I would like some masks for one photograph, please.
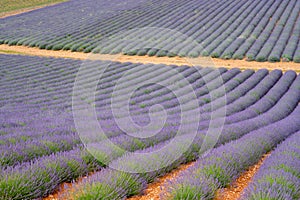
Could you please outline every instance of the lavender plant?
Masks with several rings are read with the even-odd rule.
[[[286,1],[264,0],[244,1],[232,0],[220,3],[211,0],[204,2],[192,0],[187,3],[177,0],[169,0],[165,1],[157,0],[146,1],[142,0],[138,1],[130,0],[119,2],[115,0],[110,2],[90,0],[86,1],[82,0],[78,1],[71,0],[67,2],[26,13],[1,19],[0,36],[0,44],[17,45],[22,45],[44,49],[78,51],[86,53],[90,52],[108,54],[122,53],[127,55],[174,56],[181,56],[198,57],[199,55],[216,57],[240,59],[247,57],[248,60],[268,61],[275,62],[281,59],[298,61],[297,49],[298,39],[297,18],[299,10],[299,1]],[[170,30],[183,34],[194,42],[182,41],[177,35],[172,34]],[[144,31],[150,27],[155,27],[156,31]],[[148,44],[154,44],[155,48]]]
[[[224,145],[212,150],[206,155],[198,160],[194,166],[181,173],[178,178],[167,186],[170,188],[170,199],[213,199],[215,193],[218,188],[225,187],[229,185],[233,181],[244,171],[259,160],[261,156],[275,147],[278,143],[299,130],[299,106],[290,116],[278,122],[252,132],[237,140]],[[208,186],[213,186],[210,188],[206,187]]]
[[[266,159],[245,190],[244,194],[242,195],[241,199],[276,199],[280,200],[289,199],[295,199],[295,200],[300,198],[300,183],[299,179],[300,175],[300,139],[299,141],[300,132],[297,132],[278,145],[268,158]]]

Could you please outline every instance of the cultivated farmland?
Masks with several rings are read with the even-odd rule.
[[[96,3],[92,0],[71,1],[19,16],[15,16],[5,19],[0,19],[0,43],[12,45],[23,45],[45,49],[78,51],[111,54],[122,53],[130,55],[171,56],[196,57],[200,55],[205,56],[220,57],[226,59],[241,59],[276,62],[281,60],[300,62],[300,45],[299,41],[300,33],[300,19],[299,14],[300,2],[296,0],[281,1],[275,0],[260,0],[200,1],[196,0],[188,1],[170,0],[164,1],[156,0],[146,1],[140,0],[100,2]],[[155,46],[148,44],[154,41]],[[150,30],[146,27],[157,28]]]
[[[49,200],[146,200],[150,199],[181,200],[300,200],[300,139],[300,74],[300,51],[299,47],[300,29],[300,2],[296,0],[281,1],[277,0],[230,0],[226,1],[132,0],[119,1],[71,0],[0,19],[0,200],[38,199]],[[215,64],[225,58],[229,65]],[[239,68],[238,63],[249,63]],[[6,7],[14,7],[13,2]]]
[[[79,194],[86,196],[97,194],[97,198],[114,195],[113,200],[140,193],[148,181],[152,182],[155,178],[175,168],[181,164],[198,158],[202,154],[197,154],[201,147],[212,116],[226,106],[226,121],[218,141],[217,146],[236,140],[233,144],[244,146],[242,141],[249,142],[243,137],[250,138],[256,146],[258,141],[262,142],[262,149],[254,148],[261,153],[252,156],[249,152],[239,155],[248,161],[241,170],[258,160],[262,153],[268,151],[281,140],[299,129],[299,112],[297,106],[300,99],[300,78],[294,71],[289,71],[284,74],[279,70],[269,72],[263,69],[256,72],[248,70],[242,72],[238,69],[182,67],[157,65],[148,65],[112,62],[98,84],[98,91],[95,102],[97,111],[97,115],[108,138],[124,150],[118,151],[93,138],[93,144],[101,144],[102,152],[97,162],[83,147],[82,143],[75,131],[72,113],[70,114],[72,89],[76,73],[79,69],[80,61],[61,59],[1,55],[1,92],[2,117],[1,144],[1,164],[2,170],[1,197],[5,199],[21,199],[25,197],[36,198],[52,193],[60,183],[74,179],[96,169],[101,171],[90,178],[83,186],[85,192]],[[157,82],[164,80],[168,86],[175,85],[175,89],[171,91],[162,86],[153,84],[139,88],[131,98],[130,108],[132,116],[136,124],[144,124],[149,121],[148,108],[158,103],[164,106],[168,115],[165,127],[156,135],[152,137],[139,139],[125,134],[118,126],[114,119],[109,100],[117,81],[129,70],[131,79],[120,90],[124,97],[131,85],[149,80]],[[189,113],[189,118],[185,119],[187,128],[180,132],[178,144],[160,155],[154,155],[155,159],[148,160],[135,159],[136,154],[125,153],[138,151],[145,152],[161,148],[178,133],[181,113]],[[186,106],[184,110],[180,111],[183,102],[179,103],[177,98],[191,99],[193,95],[187,92],[187,86],[176,76],[169,76],[170,68],[181,74],[193,88],[198,103],[200,107],[201,121],[197,122],[192,114],[196,108]],[[147,166],[159,167],[173,159],[189,140],[193,141],[192,147],[187,150],[182,156],[167,167],[147,174]],[[94,73],[108,63],[101,61],[88,61],[89,70],[84,75],[87,85],[91,82]],[[109,169],[105,166],[111,163],[122,167],[129,171],[136,168],[146,170],[140,175],[134,175]],[[266,132],[273,134],[279,134],[270,146],[254,135],[258,134],[270,138]],[[196,136],[189,132],[194,123],[199,123]],[[228,182],[208,185],[215,185],[209,191],[225,185],[232,179],[226,180]],[[237,176],[240,170],[233,175],[226,175],[233,179]],[[210,155],[218,158],[218,154],[213,151]],[[222,100],[226,92],[226,105]],[[218,80],[219,75],[222,79],[222,85]],[[282,131],[279,127],[284,129],[284,134],[277,133]],[[138,134],[148,134],[146,130]],[[155,131],[156,127],[152,127],[150,131]],[[251,147],[251,141],[245,148]],[[221,170],[226,173],[233,170]],[[182,96],[175,96],[174,91]],[[120,95],[118,101],[124,100]],[[95,182],[96,186],[88,187]],[[89,103],[89,98],[83,100]],[[131,184],[126,182],[130,180]]]

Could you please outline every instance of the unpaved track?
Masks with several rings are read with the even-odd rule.
[[[266,62],[251,62],[244,60],[226,60],[215,58],[206,58],[208,57],[194,59],[190,59],[178,57],[159,57],[139,56],[115,55],[109,55],[93,54],[91,57],[90,54],[79,52],[63,51],[45,50],[41,49],[22,46],[10,46],[3,44],[5,45],[0,45],[0,53],[5,54],[18,54],[40,56],[50,57],[65,58],[78,59],[83,60],[89,58],[101,60],[109,60],[123,62],[142,63],[146,63],[174,65],[192,65],[192,63],[196,63],[202,66],[210,66],[231,68],[250,69],[258,70],[259,69],[265,68],[269,70],[280,69],[284,71],[293,70],[300,74],[300,63],[288,62],[278,62],[274,63]]]
[[[162,194],[166,194],[167,190],[166,191],[165,185],[169,182],[167,181],[171,181],[178,176],[181,172],[194,165],[196,163],[194,162],[189,162],[191,163],[184,164],[175,169],[169,173],[159,178],[154,182],[149,184],[147,188],[144,192],[144,195],[140,195],[129,198],[126,199],[128,200],[160,200]]]
[[[251,166],[248,170],[241,174],[241,176],[234,181],[229,187],[218,190],[216,198],[213,199],[215,200],[238,200],[240,197],[245,188],[246,188],[251,181],[256,172],[257,172],[263,163],[265,159],[269,157],[271,153],[268,153],[264,155],[258,163],[253,166]]]

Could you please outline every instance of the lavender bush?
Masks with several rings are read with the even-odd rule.
[[[300,198],[300,183],[299,179],[300,175],[300,139],[299,141],[300,132],[297,132],[278,145],[276,149],[272,152],[271,156],[266,159],[258,171],[255,175],[241,198],[244,199],[273,199],[284,200],[291,199],[295,200]]]
[[[228,144],[239,145],[230,151],[227,155],[236,155],[232,152],[239,148],[245,147],[245,152],[255,149],[252,146],[246,145],[250,139],[254,139],[266,132],[270,132],[270,134],[279,135],[278,138],[265,134],[263,138],[260,137],[261,144],[261,148],[257,148],[257,153],[255,151],[249,162],[249,158],[242,154],[245,158],[243,160],[240,154],[234,161],[245,160],[245,167],[251,165],[250,161],[255,162],[260,157],[254,157],[258,152],[262,153],[267,151],[290,134],[299,129],[298,123],[299,111],[300,111],[298,107],[290,116],[288,116],[292,110],[279,114],[279,110],[285,110],[281,106],[283,102],[287,102],[292,103],[294,108],[297,106],[300,96],[296,100],[292,100],[296,92],[299,93],[298,82],[300,80],[298,77],[298,81],[294,83],[288,95],[281,99],[282,102],[279,103],[266,113],[253,119],[247,120],[242,124],[225,127],[218,142],[219,145],[241,137],[244,134],[248,134],[244,137]],[[155,146],[140,151],[141,153],[150,152],[157,152],[148,157],[139,156],[132,154],[127,154],[113,161],[110,165],[110,167],[120,169],[127,172],[134,172],[138,171],[141,178],[147,182],[151,182],[158,176],[160,176],[173,169],[182,163],[183,163],[196,159],[201,148],[202,143],[204,138],[204,134],[195,138],[193,143],[189,149],[174,162],[169,162],[174,160],[182,150],[188,141],[192,140],[193,135],[186,134],[178,137],[172,147],[162,151],[154,151],[160,149],[170,141],[160,143]],[[230,172],[229,168],[224,170],[213,168],[207,171],[211,173],[223,173],[218,181],[205,185],[214,185],[216,189],[218,185],[223,186],[229,183],[228,181],[237,176],[242,171],[237,171],[235,176],[225,175]],[[89,192],[94,193],[95,188],[91,188],[90,185],[101,185],[104,183],[99,179],[95,179],[91,176],[92,181],[88,181],[86,185],[80,186],[86,188],[90,188]],[[286,135],[280,134],[287,125],[290,124],[290,131],[286,131]],[[178,189],[186,194],[187,191],[196,191],[189,189],[185,190]],[[195,198],[194,194],[190,194],[191,199]],[[255,127],[249,125],[251,124],[261,125]],[[256,145],[257,141],[254,140],[251,144]],[[242,131],[237,134],[234,130],[238,130]],[[77,198],[80,199],[81,195],[77,193]],[[153,167],[158,169],[156,171],[152,171]],[[269,126],[263,127],[265,124],[270,124]],[[207,191],[204,196],[209,196]],[[238,168],[238,170],[242,170],[246,168]],[[225,146],[220,147],[221,149],[227,147]],[[111,169],[104,169],[103,172]],[[131,196],[127,192],[126,196]],[[282,119],[281,121],[277,122],[275,121]],[[229,163],[227,159],[225,163]],[[216,180],[215,176],[212,180]],[[201,187],[198,191],[202,191]],[[287,118],[283,119],[285,115]],[[247,133],[253,130],[253,132]],[[210,189],[210,191],[216,191]]]
[[[116,101],[123,101],[130,86],[146,81],[164,81],[168,85],[176,84],[175,91],[184,99],[183,103],[188,105],[191,94],[182,83],[182,79],[170,74],[165,65],[139,64],[102,61],[86,61],[88,69],[80,83],[89,88],[95,80],[94,74],[104,66],[111,65],[103,74],[96,88],[95,105],[98,120],[107,137],[100,137],[96,134],[86,138],[77,136],[71,109],[72,89],[81,61],[66,59],[44,58],[30,56],[0,55],[0,166],[0,199],[31,199],[45,197],[56,189],[62,182],[71,181],[92,171],[101,169],[101,175],[93,175],[79,187],[83,199],[96,198],[122,198],[139,193],[145,188],[146,184],[184,163],[195,159],[209,148],[211,138],[206,136],[210,123],[210,116],[217,122],[220,116],[213,114],[221,109],[228,108],[227,118],[217,145],[218,146],[240,138],[252,131],[259,130],[269,125],[275,125],[284,118],[288,117],[298,104],[300,97],[299,87],[300,79],[295,72],[289,71],[284,74],[278,69],[269,73],[266,69],[257,71],[247,70],[242,72],[238,69],[212,68],[199,68],[187,66],[169,66],[184,77],[194,90],[204,119],[199,122],[194,116],[196,108],[191,106],[181,110],[177,97],[172,90],[157,84],[144,85],[134,92],[129,104],[131,117],[136,124],[143,126],[149,123],[149,109],[152,105],[159,104],[163,106],[168,115],[163,128],[155,135],[144,138],[130,136],[117,125],[110,106],[110,99],[116,85],[126,72],[130,79],[118,88],[121,95],[116,97]],[[83,148],[82,141],[94,146],[97,151],[94,155],[97,160]],[[148,130],[134,133],[142,136],[147,136],[158,129],[155,125]],[[150,152],[160,150],[148,158],[138,157],[134,154]],[[122,173],[111,168],[122,168],[124,172],[139,170],[139,174]],[[195,139],[189,127],[199,126]],[[173,142],[176,135],[175,146],[159,152],[164,147]],[[180,113],[185,113],[188,117],[181,122]],[[208,190],[212,191],[222,183],[218,180],[216,186],[212,186]],[[82,97],[82,101],[91,103],[90,97]],[[185,131],[178,132],[180,124],[186,127]],[[226,95],[228,100],[226,104],[221,101]],[[194,47],[183,47],[186,52]],[[127,116],[122,114],[118,119],[122,119]],[[224,85],[218,81],[218,77],[222,79]],[[181,156],[177,155],[188,147]],[[212,102],[218,106],[211,108]],[[186,54],[178,48],[178,52]],[[225,92],[221,91],[224,86]]]
[[[263,154],[269,151],[285,138],[299,130],[299,115],[300,110],[298,106],[290,116],[278,122],[252,132],[237,140],[214,149],[202,158],[199,159],[194,166],[183,172],[179,176],[176,180],[169,184],[171,199],[213,199],[217,188],[226,187],[240,175],[244,171],[249,167],[257,162]],[[208,186],[213,186],[210,188],[206,187]]]

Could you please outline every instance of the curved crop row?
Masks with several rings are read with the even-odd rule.
[[[253,178],[252,181],[246,189],[241,199],[255,200],[253,199],[279,199],[277,200],[295,199],[295,200],[300,198],[300,156],[300,132],[297,132],[278,145],[269,158],[266,159],[263,164]]]
[[[1,198],[8,199],[40,198],[49,195],[60,183],[75,179],[101,167],[107,167],[89,178],[86,184],[79,188],[89,199],[94,195],[108,195],[112,193],[120,198],[138,193],[151,181],[185,162],[198,158],[199,153],[209,148],[211,138],[206,136],[211,119],[218,125],[219,116],[217,112],[228,107],[228,112],[218,146],[239,138],[250,132],[272,124],[288,116],[298,104],[300,96],[299,89],[300,77],[290,70],[284,74],[278,69],[269,73],[266,69],[255,72],[251,70],[241,71],[237,69],[183,67],[147,64],[140,64],[98,61],[85,61],[86,71],[76,81],[82,86],[78,92],[83,94],[97,82],[95,107],[100,124],[109,140],[95,134],[96,138],[78,138],[70,109],[72,90],[76,75],[82,65],[80,61],[64,59],[42,58],[27,56],[0,55],[3,60],[0,65],[1,78],[0,82],[1,104],[0,135],[1,173],[0,190]],[[130,92],[130,87],[147,81],[156,83],[161,81],[172,89],[159,84],[144,85],[136,90],[130,100],[130,114],[135,123],[142,126],[149,123],[149,108],[156,104],[162,105],[167,113],[167,121],[158,134],[148,137],[149,133],[157,131],[158,127],[153,126],[148,130],[138,131],[141,138],[132,137],[119,127],[110,108],[113,91],[118,89],[120,95],[116,97],[117,102],[126,101],[126,94]],[[175,146],[148,158],[137,158],[134,153],[151,152],[173,142],[175,139]],[[143,170],[140,175],[118,172],[108,168],[112,166],[118,166],[128,170]],[[89,147],[95,147],[94,156],[99,159],[96,161],[82,146],[81,139],[88,143]],[[187,85],[191,86],[196,95],[196,105],[189,105],[189,99],[193,98]],[[189,149],[178,159],[171,162],[189,143],[193,141]],[[148,173],[149,167],[159,167],[163,164],[167,166]],[[195,119],[195,112],[202,112],[204,119]],[[191,132],[191,127],[197,127],[195,141]],[[182,104],[187,106],[181,111],[178,97],[183,98]],[[187,117],[182,122],[179,113],[184,113]],[[122,112],[118,119],[127,119]],[[103,72],[99,83],[96,76]],[[83,117],[84,122],[89,126],[89,120]],[[74,104],[80,109],[80,100]],[[180,124],[185,128],[178,133]],[[90,102],[88,96],[81,101]],[[125,74],[128,78],[119,82]],[[228,102],[222,101],[228,94]],[[108,143],[113,142],[118,148]],[[73,152],[74,156],[67,157]],[[116,84],[121,85],[116,89]],[[172,93],[177,91],[177,96]],[[53,160],[53,165],[48,163]]]
[[[121,167],[122,171],[129,172],[137,170],[141,171],[139,174],[139,179],[137,179],[137,183],[145,181],[149,182],[153,181],[155,177],[160,176],[174,168],[175,168],[180,164],[195,159],[201,147],[203,139],[203,135],[196,138],[191,148],[176,160],[176,162],[170,163],[169,162],[178,156],[179,152],[181,152],[188,143],[188,142],[193,136],[189,134],[179,136],[174,142],[175,144],[165,150],[159,151],[146,158],[132,154],[125,155],[113,161],[110,165],[113,169],[118,166]],[[290,114],[291,110],[280,116],[278,111],[287,108],[282,103],[288,99],[295,102],[292,107],[296,107],[299,100],[292,100],[297,90],[299,93],[297,86],[300,79],[298,77],[298,82],[294,83],[290,94],[284,98],[282,98],[280,103],[265,114],[251,120],[246,121],[243,123],[239,123],[233,126],[226,127],[220,137],[219,144],[231,141],[232,140],[237,139],[250,131],[252,131],[261,127],[258,126],[255,128],[249,124],[269,124],[273,122],[275,123],[268,126],[272,127],[277,127],[277,124],[290,123],[292,119],[297,120],[299,113],[299,109],[296,109],[293,114],[280,122],[276,122],[276,119],[279,120]],[[139,193],[141,188],[136,189],[134,193],[132,193],[133,189],[132,185],[127,185],[124,179],[120,180],[118,172],[114,177],[109,177],[114,180],[118,180],[120,184],[117,188],[111,188],[107,189],[108,185],[105,177],[110,173],[111,169],[103,169],[100,176],[96,175],[92,176],[78,187],[72,197],[76,199],[85,199],[92,196],[89,194],[93,194],[95,199],[108,195],[113,195],[112,198],[122,198],[119,196],[114,196],[118,190],[121,189],[126,192],[121,194],[128,196]],[[144,153],[151,152],[154,150],[159,149],[168,143],[161,143],[153,147],[138,152]],[[292,130],[298,127],[296,121],[291,128]],[[238,136],[233,130],[240,130],[245,132],[240,132]],[[157,171],[151,171],[152,168],[157,168]],[[278,116],[274,119],[274,114]],[[267,122],[267,118],[272,121]],[[168,167],[163,167],[166,163]],[[107,187],[102,188],[103,184]]]
[[[170,189],[170,199],[213,199],[218,188],[225,187],[229,185],[233,181],[244,171],[249,167],[258,162],[261,156],[271,150],[281,141],[285,139],[285,138],[299,130],[299,106],[290,116],[278,122],[252,132],[243,137],[238,140],[234,141],[212,150],[204,157],[199,159],[194,166],[184,172],[169,185]]]

